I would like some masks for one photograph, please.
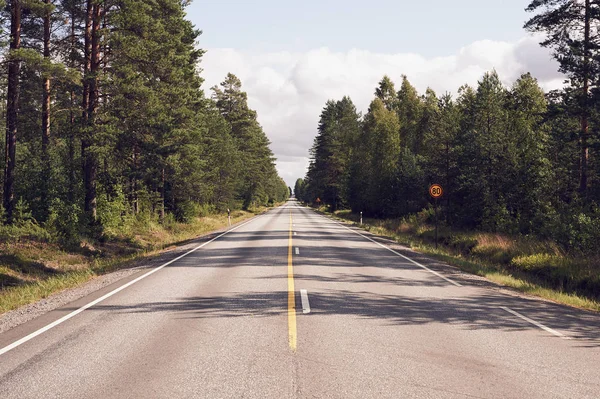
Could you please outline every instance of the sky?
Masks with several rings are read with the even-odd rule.
[[[404,74],[421,94],[430,86],[439,95],[448,92],[454,95],[462,84],[476,85],[486,71],[495,69],[507,88],[523,73],[531,72],[546,91],[560,87],[563,78],[548,50],[539,46],[540,37],[525,31],[521,26],[533,15],[524,11],[530,0],[381,0],[370,2],[354,0],[304,0],[300,2],[280,0],[210,1],[195,0],[187,9],[188,17],[202,33],[197,46],[207,51],[200,65],[206,94],[230,72],[242,79],[242,89],[248,93],[249,106],[257,111],[259,121],[271,141],[279,173],[292,188],[297,178],[304,177],[309,162],[308,153],[316,134],[319,115],[327,100],[339,100],[347,94],[361,112],[366,113],[378,82],[387,74],[399,86]]]

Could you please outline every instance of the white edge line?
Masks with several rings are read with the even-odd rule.
[[[454,285],[458,287],[462,287],[462,285],[421,264],[398,252],[356,231],[332,219],[331,220],[335,223],[374,243],[405,259],[433,274]]]
[[[543,330],[558,337],[565,339],[571,339],[571,338],[559,332],[525,316],[507,307],[501,306],[500,309],[502,309],[516,316],[529,323],[534,325]]]
[[[311,311],[308,297],[307,290],[305,289],[301,289],[301,299],[303,311],[304,314],[308,314]]]
[[[262,216],[261,215],[244,223],[226,231],[214,238],[171,260],[157,267],[129,282],[123,285],[95,300],[79,308],[47,325],[24,337],[1,349],[0,350],[0,356],[21,345],[66,321],[87,309],[99,303],[156,272],[207,245],[225,235],[247,224],[256,220]]]

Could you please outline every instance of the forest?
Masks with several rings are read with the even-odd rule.
[[[564,251],[596,255],[600,249],[600,169],[599,151],[600,97],[598,86],[600,75],[600,7],[594,2],[535,0],[527,8],[535,15],[525,23],[525,30],[541,33],[545,39],[541,45],[551,49],[565,77],[564,89],[545,93],[531,74],[525,73],[508,86],[504,85],[496,72],[492,70],[482,76],[475,87],[463,85],[456,95],[435,93],[431,88],[420,94],[404,75],[398,87],[385,75],[374,91],[374,98],[366,114],[361,115],[348,97],[327,102],[322,111],[306,177],[296,182],[295,195],[306,203],[327,205],[332,210],[347,209],[377,218],[406,218],[416,214],[429,223],[433,218],[433,202],[428,193],[428,187],[435,182],[444,186],[444,195],[439,201],[439,217],[444,224],[455,229],[495,232],[554,240]]]
[[[187,221],[202,213],[258,207],[284,201],[289,195],[288,187],[277,173],[269,141],[258,121],[256,112],[249,107],[239,79],[228,73],[223,82],[206,93],[202,90],[201,62],[204,51],[197,48],[200,32],[185,18],[187,0],[9,0],[2,4],[1,23],[3,69],[0,80],[0,117],[7,130],[4,139],[1,217],[5,225],[34,224],[67,241],[77,241],[80,236],[102,238],[108,226],[114,230],[135,219]]]

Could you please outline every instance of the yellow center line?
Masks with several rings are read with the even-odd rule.
[[[288,338],[290,347],[295,353],[297,346],[296,312],[295,309],[295,290],[294,285],[293,262],[292,239],[293,235],[292,226],[292,213],[290,208],[289,238],[288,253]]]

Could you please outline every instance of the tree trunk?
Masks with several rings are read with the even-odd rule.
[[[6,223],[13,223],[14,201],[14,174],[16,158],[16,143],[18,120],[17,122],[19,98],[19,85],[20,63],[20,59],[10,59],[8,66],[7,107],[6,126],[5,159],[3,202],[6,214]],[[12,0],[10,5],[11,11],[11,25],[10,50],[19,50],[21,42],[21,0]]]
[[[591,15],[590,0],[585,0],[584,35],[584,59],[583,82],[582,105],[581,128],[579,141],[580,145],[580,172],[579,191],[584,194],[587,190],[588,161],[589,155],[588,145],[589,125],[588,121],[589,109],[589,103],[588,99],[589,91],[590,67],[590,19]]]
[[[92,0],[88,0],[87,5],[85,41],[86,63],[85,68],[87,72],[85,79],[84,90],[84,123],[85,129],[84,138],[82,141],[82,156],[84,160],[84,178],[85,194],[84,209],[89,219],[89,223],[95,223],[97,216],[97,195],[96,188],[98,163],[96,155],[89,148],[93,142],[93,132],[98,104],[99,93],[98,88],[98,76],[100,61],[100,36],[101,4]]]
[[[165,215],[165,169],[163,166],[161,173],[161,199],[160,218],[161,222],[164,221]]]
[[[68,198],[70,203],[74,203],[75,199],[75,185],[76,187],[75,165],[75,113],[74,109],[75,105],[75,91],[73,85],[71,85],[70,94],[70,108],[69,115],[70,119],[68,149],[69,162],[68,169],[69,183]],[[75,53],[76,49],[75,46],[76,42],[75,29],[75,9],[72,7],[70,18],[71,18],[70,37],[70,67],[74,70],[76,66]]]
[[[42,153],[41,157],[42,165],[42,180],[41,205],[43,209],[44,217],[47,217],[49,206],[49,195],[51,168],[49,149],[50,141],[50,77],[46,71],[43,81],[42,116]],[[44,24],[43,49],[43,55],[46,60],[50,60],[50,10],[46,9],[43,20]],[[47,8],[50,4],[50,0],[43,0]]]
[[[138,150],[136,145],[134,145],[133,152],[133,167],[134,171],[132,179],[132,197],[133,211],[136,216],[139,212],[138,187],[137,175],[138,171]]]

